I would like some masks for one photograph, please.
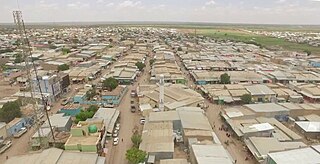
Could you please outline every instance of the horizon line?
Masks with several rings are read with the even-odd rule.
[[[217,22],[200,22],[194,21],[196,22],[188,21],[60,21],[58,22],[25,22],[25,25],[45,25],[43,24],[50,25],[68,24],[87,25],[90,23],[95,23],[92,25],[106,24],[115,25],[120,24],[125,25],[123,24],[136,25],[163,25],[212,25],[263,25],[290,26],[320,26],[320,24],[290,24],[266,23],[233,23],[229,22],[225,23]],[[14,22],[0,22],[0,25],[14,25]],[[150,23],[152,24],[147,24]]]

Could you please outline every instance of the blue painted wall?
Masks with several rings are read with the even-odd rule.
[[[11,127],[8,127],[7,132],[9,136],[11,136],[18,132],[21,128],[26,126],[27,124],[27,123],[26,119],[22,118],[21,120]]]

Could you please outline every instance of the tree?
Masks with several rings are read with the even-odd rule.
[[[89,90],[86,92],[86,97],[89,101],[91,99],[97,94],[95,89],[93,88]]]
[[[60,65],[58,67],[58,71],[64,71],[69,69],[69,65],[65,64]]]
[[[141,62],[137,62],[135,65],[138,67],[139,71],[142,71],[145,66],[145,64]]]
[[[133,134],[131,138],[131,140],[134,145],[134,147],[138,148],[140,144],[142,141],[141,135],[135,134]]]
[[[252,96],[249,94],[245,94],[241,96],[241,101],[245,104],[250,104],[252,101]]]
[[[96,105],[90,105],[87,109],[87,111],[91,111],[95,113],[96,113],[96,111],[100,108]]]
[[[150,59],[149,63],[150,61],[150,65],[154,65],[153,64],[155,61],[155,59]]]
[[[306,52],[308,57],[309,56],[311,55],[311,51],[309,50],[304,50],[305,54]]]
[[[107,89],[107,90],[111,91],[117,87],[118,86],[118,82],[115,78],[111,77],[108,78],[103,81],[103,88]]]
[[[220,78],[220,83],[223,84],[230,84],[230,76],[226,73],[225,73],[221,75]]]
[[[19,63],[24,62],[24,60],[22,56],[22,54],[18,53],[20,54],[15,55],[15,58],[14,63]]]
[[[129,149],[126,152],[126,159],[130,162],[128,163],[134,164],[138,164],[144,162],[147,155],[147,153],[135,147],[133,147]]]
[[[0,120],[3,121],[7,123],[13,120],[13,119],[17,117],[21,117],[22,114],[20,109],[21,103],[21,102],[17,100],[17,101],[8,102],[4,104],[2,108],[0,110]]]
[[[178,47],[177,51],[182,51],[182,47]]]
[[[94,116],[95,112],[93,111],[87,111],[89,110],[85,111],[82,110],[80,113],[75,116],[76,118],[75,122],[78,123],[80,121],[84,121],[88,119],[88,118],[92,118]]]
[[[62,51],[64,55],[70,53],[72,51],[68,48],[62,48]]]

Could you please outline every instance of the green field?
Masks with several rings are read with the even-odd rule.
[[[255,35],[255,34],[235,29],[220,29],[222,30],[214,29],[200,29],[196,30],[197,35],[202,35],[211,37],[220,40],[225,40],[240,41],[248,43],[252,43],[257,45],[268,49],[279,50],[285,50],[302,52],[308,50],[313,54],[318,55],[320,55],[320,47],[317,47],[311,46],[307,44],[301,44],[287,41],[283,39],[274,38],[266,36],[259,35]],[[193,29],[188,32],[192,33]]]

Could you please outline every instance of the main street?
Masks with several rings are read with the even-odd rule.
[[[243,151],[245,146],[241,142],[231,137],[227,137],[225,131],[220,131],[219,129],[224,123],[220,116],[220,112],[222,112],[222,106],[214,104],[210,102],[206,99],[205,102],[208,107],[206,110],[206,115],[214,131],[224,147],[230,154],[234,160],[237,160],[237,164],[253,164],[256,162],[253,160],[245,160],[245,157],[248,156],[247,152]],[[188,84],[187,84],[190,88],[195,89],[195,85],[192,80],[189,73],[185,68],[179,57],[175,54],[175,58],[178,65],[188,81]],[[229,141],[229,145],[225,145],[227,144],[223,143],[227,141]]]
[[[108,148],[109,148],[108,153],[106,157],[106,160],[107,164],[127,164],[126,156],[125,155],[127,150],[131,148],[132,146],[131,137],[133,133],[134,128],[136,127],[140,129],[140,131],[143,127],[140,123],[140,118],[141,116],[139,111],[137,110],[136,113],[131,113],[130,109],[131,105],[131,100],[134,99],[136,104],[136,109],[140,108],[138,106],[137,98],[132,98],[130,94],[132,89],[136,89],[139,83],[140,84],[148,84],[150,78],[149,73],[150,69],[149,58],[149,56],[145,62],[146,66],[144,70],[138,78],[137,82],[136,82],[132,85],[128,86],[128,91],[117,108],[120,112],[120,124],[119,139],[119,143],[116,147],[112,145],[112,140],[109,141]]]

